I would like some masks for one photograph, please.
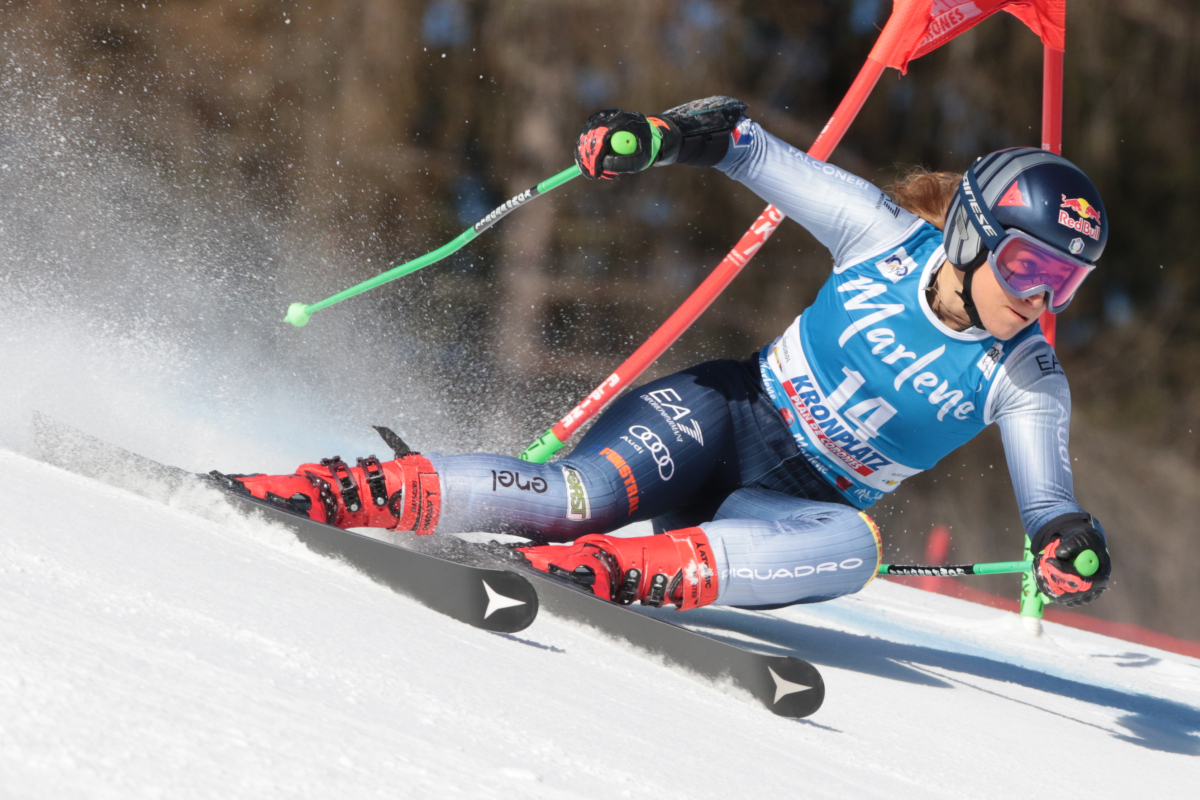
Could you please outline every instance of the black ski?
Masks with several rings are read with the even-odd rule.
[[[229,502],[248,506],[291,528],[314,551],[342,559],[390,587],[446,614],[486,629],[509,632],[522,629],[531,623],[539,606],[562,618],[579,621],[706,678],[729,682],[751,694],[774,714],[798,719],[814,713],[822,704],[825,691],[821,675],[813,665],[796,657],[766,655],[650,615],[636,606],[623,606],[598,599],[583,588],[532,569],[501,547],[473,544],[448,536],[406,536],[403,548],[312,521],[243,495],[226,492]],[[35,437],[45,461],[163,501],[184,482],[208,479],[134,454],[35,413]],[[475,593],[445,591],[462,578],[446,583],[442,576],[448,568],[456,576],[502,575],[520,585],[491,583],[487,589],[474,582]],[[525,605],[495,610],[490,620],[486,613],[492,591]],[[426,563],[437,565],[425,576],[410,577],[413,563],[419,572]],[[520,612],[520,623],[501,628],[497,623],[519,616],[508,612]],[[454,607],[444,607],[447,594],[454,596]]]
[[[720,681],[727,680],[747,691],[777,715],[793,718],[805,717],[815,712],[823,703],[825,691],[822,677],[813,665],[797,657],[768,655],[750,650],[641,612],[637,609],[605,601],[566,582],[531,569],[529,575],[536,588],[544,608],[554,615],[583,622],[611,635],[622,639],[704,677]]]
[[[190,483],[202,482],[224,492],[225,501],[287,527],[310,549],[322,555],[344,561],[376,581],[431,608],[470,625],[490,631],[509,633],[523,630],[533,622],[539,609],[539,598],[529,580],[510,569],[460,563],[417,550],[405,548],[298,516],[274,505],[227,489],[220,481],[154,462],[36,413],[34,417],[35,442],[44,461],[160,501],[166,501],[172,493]]]
[[[474,544],[446,536],[420,537],[415,546],[434,549],[448,558],[479,564],[512,564],[526,575],[535,586],[543,609],[556,616],[584,623],[608,635],[625,641],[703,677],[718,681],[728,681],[751,694],[773,713],[790,718],[805,718],[820,708],[825,694],[823,679],[815,666],[799,658],[760,653],[651,615],[638,606],[624,606],[596,598],[592,593],[572,583],[536,570],[523,563],[512,563],[512,555],[502,555],[509,548]]]

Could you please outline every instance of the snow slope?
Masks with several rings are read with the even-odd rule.
[[[1030,638],[1013,615],[877,580],[857,597],[763,614],[706,608],[691,616],[698,626],[815,662],[829,687],[825,707],[805,722],[777,719],[748,698],[662,666],[633,650],[546,615],[518,636],[496,635],[452,622],[301,546],[284,530],[238,516],[206,490],[192,489],[165,505],[54,468],[9,450],[0,450],[7,499],[0,535],[0,797],[659,797],[1002,798],[1083,792],[1090,797],[1193,797],[1200,756],[1200,661],[1050,624],[1044,638]],[[1084,775],[1084,789],[1065,783]]]

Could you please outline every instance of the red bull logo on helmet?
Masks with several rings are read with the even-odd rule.
[[[1071,209],[1082,218],[1094,220],[1097,224],[1101,221],[1100,213],[1097,207],[1093,205],[1083,198],[1079,198],[1069,199],[1063,194],[1061,207]]]
[[[1060,210],[1058,219],[1058,223],[1099,241],[1101,216],[1098,208],[1083,198],[1068,198],[1063,194],[1060,209],[1068,209],[1078,215],[1079,219],[1075,219],[1065,210]]]

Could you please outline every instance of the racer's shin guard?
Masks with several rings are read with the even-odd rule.
[[[357,465],[352,467],[338,457],[324,459],[318,464],[302,464],[290,475],[223,475],[213,472],[212,476],[255,497],[266,500],[288,510],[340,528],[371,527],[410,531],[420,535],[434,533],[440,512],[441,498],[439,478],[430,461],[416,452],[392,461],[381,462],[374,456],[357,459]]]
[[[659,607],[670,601],[681,611],[714,603],[718,596],[718,578],[708,538],[701,528],[694,527],[646,537],[620,538],[594,534],[581,537],[569,545],[522,546],[516,549],[536,568],[588,587],[598,597],[623,604],[639,601],[643,604]]]

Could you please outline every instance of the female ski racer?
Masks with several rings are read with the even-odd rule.
[[[827,600],[861,590],[876,575],[882,552],[879,530],[864,510],[992,424],[999,424],[1023,523],[1031,539],[1040,591],[1066,605],[1088,602],[1105,590],[1111,568],[1102,528],[1074,499],[1068,443],[1070,396],[1066,377],[1035,321],[1043,311],[1064,309],[1106,245],[1108,222],[1097,190],[1080,170],[1060,156],[1032,148],[1011,148],[982,157],[961,177],[926,172],[897,187],[895,203],[877,187],[780,141],[744,115],[745,103],[715,96],[650,117],[613,108],[591,116],[578,139],[575,159],[587,177],[606,179],[672,163],[715,167],[746,186],[811,232],[833,255],[833,271],[814,302],[781,335],[749,360],[707,362],[632,390],[612,405],[566,459],[539,465],[500,455],[420,455],[392,438],[397,458],[384,464],[373,456],[350,466],[336,457],[301,466],[289,476],[231,476],[243,490],[340,527],[381,527],[425,534],[475,531],[517,533],[536,542],[516,549],[537,568],[569,578],[618,603],[673,604],[682,611],[712,603],[760,609]],[[606,534],[631,522],[652,519],[656,535],[621,539]],[[1099,556],[1099,570],[1085,578],[1072,561],[1089,548]]]

